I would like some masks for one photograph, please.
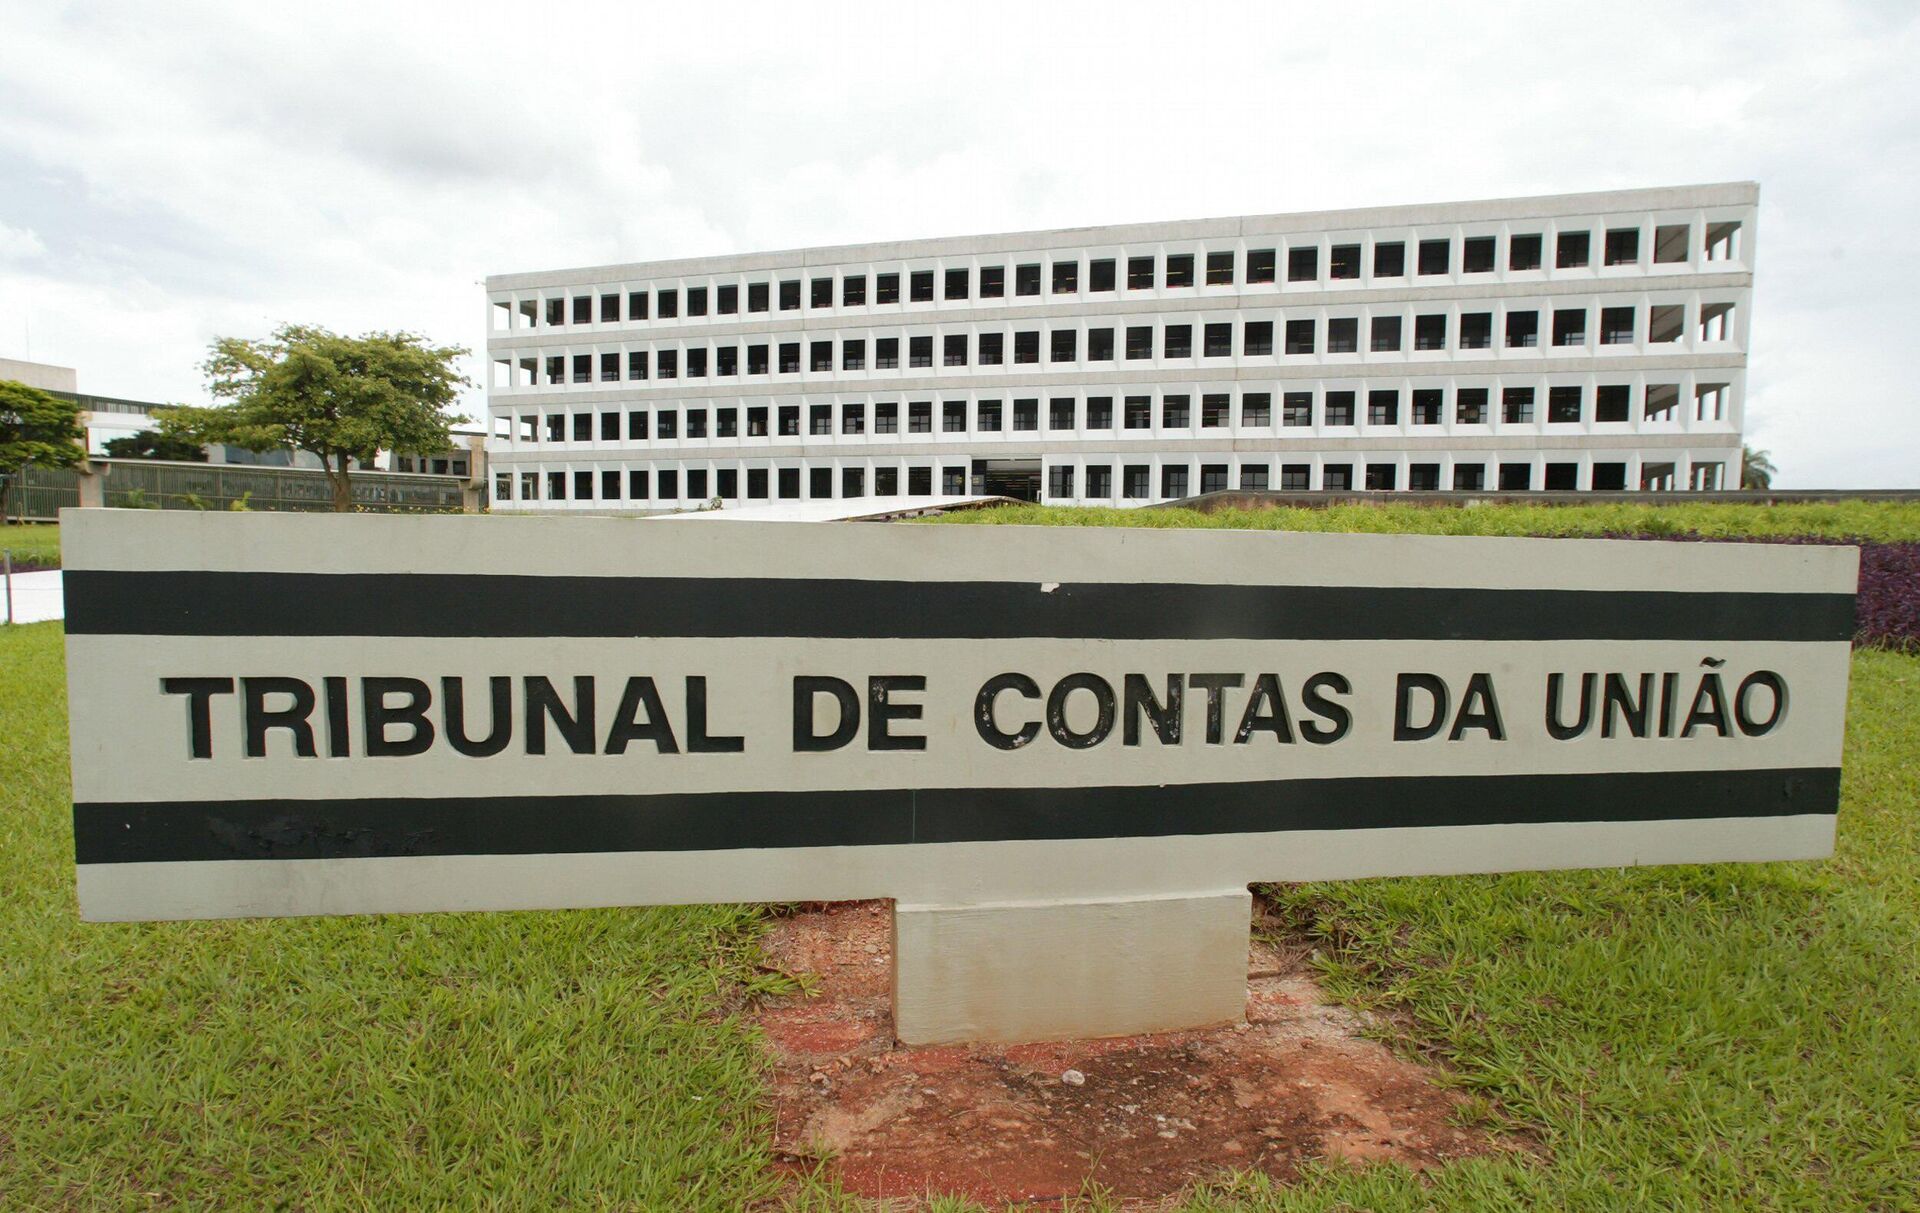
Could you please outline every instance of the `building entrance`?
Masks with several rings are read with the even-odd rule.
[[[1037,457],[972,461],[972,472],[975,494],[1003,496],[1029,502],[1039,502],[1041,489],[1041,460]]]

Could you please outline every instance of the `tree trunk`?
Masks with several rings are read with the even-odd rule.
[[[323,466],[326,471],[332,491],[332,505],[334,512],[352,512],[354,508],[348,469],[349,456],[343,452],[334,455],[335,465],[329,467],[323,455]]]

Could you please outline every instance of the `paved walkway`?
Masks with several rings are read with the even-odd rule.
[[[12,618],[14,623],[29,623],[64,619],[64,603],[61,570],[13,573],[11,580]],[[6,619],[4,602],[0,602],[0,624]]]

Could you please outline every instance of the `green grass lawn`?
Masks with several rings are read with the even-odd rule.
[[[60,563],[59,534],[57,523],[25,523],[0,527],[0,549],[11,550],[14,566],[57,567]]]
[[[0,1208],[529,1207],[733,1209],[782,1191],[769,1159],[755,1045],[737,1007],[752,980],[759,915],[739,907],[214,923],[81,925],[73,908],[60,629],[53,624],[0,632]],[[1920,657],[1863,651],[1854,660],[1839,855],[1829,862],[1311,884],[1274,890],[1298,928],[1320,938],[1324,979],[1336,997],[1377,1012],[1380,1032],[1473,1093],[1475,1116],[1521,1128],[1542,1143],[1543,1157],[1457,1164],[1419,1178],[1391,1169],[1326,1168],[1289,1187],[1248,1176],[1193,1196],[1194,1210],[1709,1209],[1920,1209]],[[1914,539],[1920,522],[1883,506],[1790,518],[1753,509],[1760,526]],[[1398,518],[1396,529],[1481,516],[1490,531],[1549,529],[1466,508]],[[1604,506],[1553,509],[1570,528],[1635,529]],[[845,1204],[830,1187],[809,1185],[784,1197],[817,1209]],[[1117,513],[1127,523],[1171,524],[1172,510]],[[1734,525],[1707,505],[1660,511]],[[1385,529],[1391,507],[1358,517],[1351,529]]]

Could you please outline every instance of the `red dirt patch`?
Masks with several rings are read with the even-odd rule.
[[[816,907],[781,921],[765,940],[772,965],[817,979],[813,996],[770,1000],[757,1013],[772,1054],[776,1152],[795,1169],[827,1157],[846,1190],[863,1196],[896,1198],[951,1193],[986,1202],[1051,1202],[1077,1194],[1089,1178],[1120,1197],[1159,1198],[1226,1171],[1256,1169],[1289,1179],[1309,1159],[1392,1160],[1418,1169],[1470,1155],[1525,1148],[1452,1121],[1462,1096],[1432,1085],[1428,1071],[1359,1036],[1360,1018],[1325,1001],[1297,955],[1256,940],[1250,959],[1248,1025],[1213,1030],[1017,1046],[899,1047],[892,1040],[890,914],[884,901]],[[1078,1085],[1061,1076],[1071,1069],[1084,1078]]]

